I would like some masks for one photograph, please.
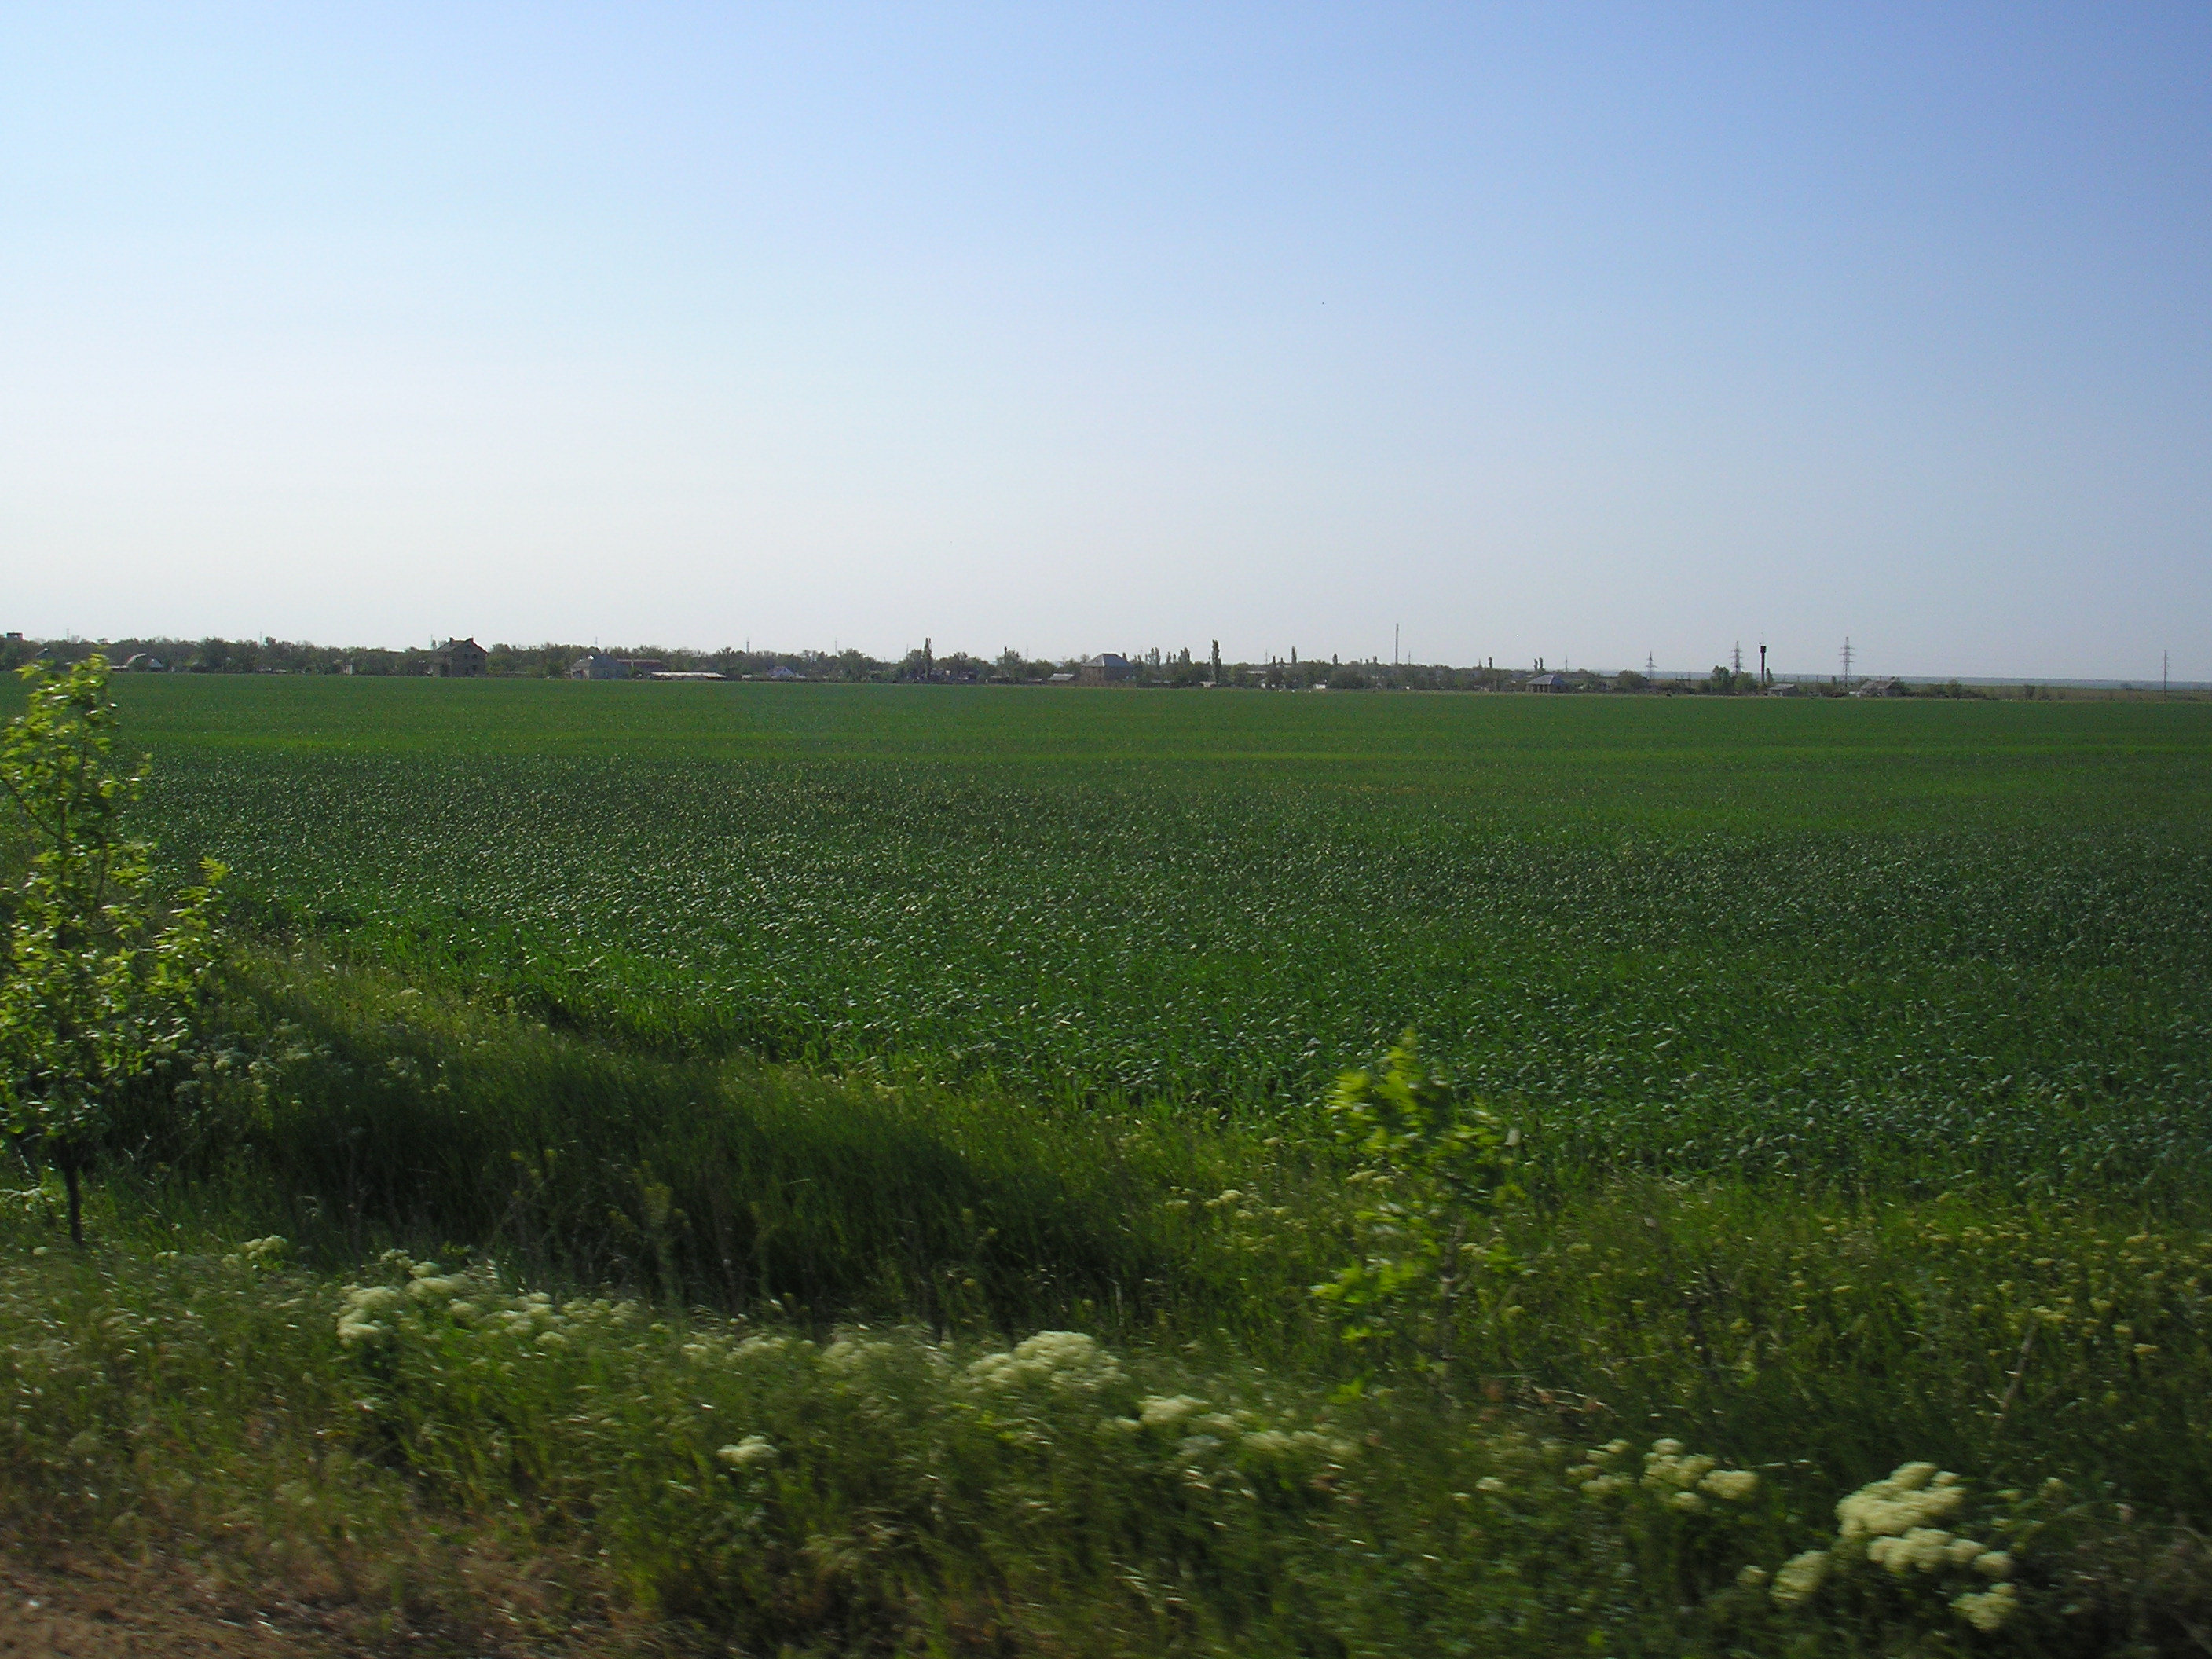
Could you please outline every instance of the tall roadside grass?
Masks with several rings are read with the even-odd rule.
[[[0,1501],[15,1528],[185,1546],[232,1576],[284,1575],[297,1595],[383,1607],[394,1630],[436,1621],[477,1650],[620,1644],[647,1627],[657,1651],[1000,1654],[2054,1653],[2160,1651],[2204,1610],[2205,1566],[2189,1538],[2051,1482],[2014,1490],[1911,1459],[1854,1492],[1820,1486],[1789,1466],[1751,1467],[1663,1434],[1595,1441],[1583,1408],[1382,1389],[1350,1400],[1296,1374],[1059,1330],[1008,1344],[855,1326],[814,1338],[778,1325],[520,1290],[495,1270],[386,1256],[352,1283],[289,1267],[281,1240],[257,1239],[228,1253],[13,1252],[0,1274],[0,1373],[12,1397]]]
[[[324,1261],[348,1262],[388,1246],[484,1249],[539,1277],[630,1285],[657,1298],[803,1316],[919,1316],[933,1323],[1012,1325],[1088,1312],[1121,1322],[1150,1317],[1172,1299],[1228,1311],[1246,1299],[1250,1267],[1236,1250],[1193,1251],[1194,1228],[1160,1199],[1182,1189],[1218,1194],[1270,1151],[1258,1138],[1150,1113],[1101,1115],[737,1060],[683,1060],[638,1054],[418,990],[386,974],[302,953],[245,957],[224,1012],[229,1034],[184,1086],[185,1114],[138,1127],[135,1158],[155,1180],[119,1182],[117,1194],[186,1224],[218,1211],[246,1231],[282,1232]]]

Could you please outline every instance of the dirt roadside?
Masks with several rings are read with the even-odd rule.
[[[373,1651],[318,1626],[310,1610],[297,1608],[257,1608],[207,1604],[154,1572],[104,1566],[63,1569],[22,1560],[0,1548],[0,1659],[362,1659]]]

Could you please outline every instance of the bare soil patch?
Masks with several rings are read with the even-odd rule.
[[[366,1644],[346,1637],[312,1607],[279,1603],[255,1605],[198,1589],[161,1569],[113,1564],[58,1564],[27,1559],[0,1544],[0,1659],[340,1659],[423,1650],[412,1641]]]

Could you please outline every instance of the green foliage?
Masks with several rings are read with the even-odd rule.
[[[122,815],[143,781],[111,766],[117,712],[106,698],[106,665],[97,654],[58,672],[35,664],[22,671],[31,687],[27,709],[0,732],[0,777],[32,844],[28,872],[16,894],[0,981],[0,1122],[13,1139],[62,1170],[68,1182],[71,1235],[81,1245],[80,1176],[100,1152],[118,1103],[184,1046],[214,951],[211,915],[221,866],[208,863],[204,884],[183,892],[166,916],[156,901],[149,846],[125,832]]]
[[[1362,1236],[1363,1255],[1312,1293],[1340,1316],[1346,1341],[1407,1350],[1417,1365],[1446,1385],[1458,1351],[1459,1325],[1481,1274],[1510,1271],[1512,1255],[1494,1235],[1480,1236],[1494,1206],[1518,1192],[1510,1183],[1511,1152],[1520,1137],[1477,1102],[1461,1097],[1443,1076],[1422,1066],[1415,1033],[1409,1029],[1385,1057],[1380,1076],[1367,1070],[1346,1071],[1338,1078],[1325,1107],[1329,1133],[1353,1165],[1345,1180],[1360,1194],[1352,1220]]]

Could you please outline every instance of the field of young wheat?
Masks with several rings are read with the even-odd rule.
[[[1938,1182],[1978,1172],[2049,1181],[2106,1169],[2141,1179],[2196,1156],[2212,1075],[2212,999],[2202,945],[2212,914],[2212,711],[2198,705],[1705,702],[1420,696],[1115,696],[998,689],[506,684],[167,678],[119,682],[134,734],[155,753],[153,817],[173,856],[221,856],[240,890],[326,943],[626,1045],[863,1067],[1067,1098],[1295,1115],[1334,1073],[1413,1024],[1434,1056],[1531,1121],[1545,1155],[1672,1170],[1909,1170]]]

